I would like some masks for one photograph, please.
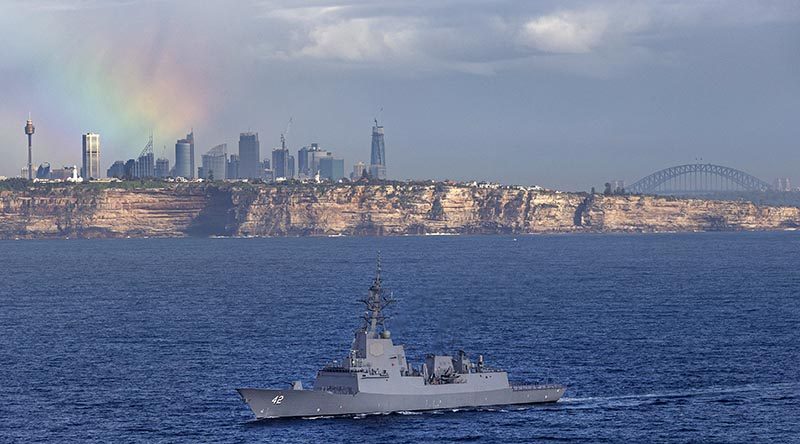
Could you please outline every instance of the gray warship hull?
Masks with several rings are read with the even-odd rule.
[[[559,401],[565,389],[559,385],[539,385],[537,386],[513,386],[494,390],[461,392],[449,392],[422,394],[348,393],[336,393],[319,390],[291,390],[242,388],[237,390],[242,398],[252,411],[257,419],[333,416],[436,410],[549,403]]]
[[[395,344],[385,322],[384,308],[394,301],[383,292],[379,261],[376,275],[367,297],[361,300],[366,306],[363,326],[356,331],[349,353],[343,360],[331,362],[318,371],[312,390],[304,390],[301,381],[294,381],[289,389],[241,388],[236,390],[258,419],[354,415],[516,405],[557,402],[565,392],[562,385],[511,385],[506,372],[486,365],[481,354],[475,363],[462,349],[455,356],[428,354],[420,367],[414,367],[408,362],[403,345]]]

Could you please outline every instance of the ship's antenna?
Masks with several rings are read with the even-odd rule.
[[[376,270],[376,280],[379,284],[380,283],[381,277],[381,259],[380,250],[377,251]]]
[[[364,318],[365,324],[363,329],[373,337],[378,334],[378,327],[385,329],[385,322],[388,318],[382,314],[382,310],[387,306],[393,302],[392,298],[386,296],[382,287],[380,251],[378,253],[376,269],[376,274],[372,284],[369,290],[368,296],[362,300],[366,307]]]

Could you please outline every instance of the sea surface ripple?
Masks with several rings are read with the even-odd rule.
[[[800,233],[697,233],[693,234],[350,238],[54,240],[0,242],[0,442],[372,442],[395,443],[446,442],[757,442],[788,443],[800,440]],[[362,311],[359,301],[371,281],[377,250],[382,254],[385,283],[396,299],[389,324],[396,342],[404,343],[415,365],[429,352],[452,352],[461,348],[509,371],[513,380],[524,382],[560,382],[569,387],[563,400],[553,405],[299,420],[255,421],[233,388],[244,386],[283,386],[297,378],[310,385],[316,370],[327,361],[345,356]]]

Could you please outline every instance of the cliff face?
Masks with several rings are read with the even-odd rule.
[[[381,235],[440,233],[512,233],[573,230],[576,207],[584,200],[579,195],[562,193],[544,193],[522,190],[504,190],[436,185],[426,186],[398,185],[291,189],[283,188],[265,188],[260,190],[240,221],[238,232],[243,235],[322,235],[326,234]]]
[[[750,203],[636,196],[604,196],[510,188],[495,189],[438,184],[424,185],[381,185],[209,186],[185,185],[162,189],[96,189],[78,186],[0,192],[0,238],[83,237],[157,237],[226,235],[231,236],[359,235],[388,235],[442,233],[465,234],[618,231],[773,230],[800,227],[800,208],[761,206]]]
[[[764,230],[775,230],[800,227],[800,208],[757,205],[749,202],[719,201],[696,199],[681,199],[647,196],[598,196],[587,209],[585,218],[589,226],[598,231],[681,231]]]
[[[124,190],[115,189],[95,190],[74,186],[62,188],[21,192],[13,191],[0,192],[0,238],[40,238],[81,237],[85,238],[106,237],[172,237],[185,235],[188,228],[206,206],[206,192],[187,189]]]

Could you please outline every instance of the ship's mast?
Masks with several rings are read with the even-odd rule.
[[[388,318],[382,314],[382,310],[394,301],[391,298],[386,296],[382,288],[381,269],[380,252],[377,259],[376,275],[370,288],[367,297],[361,300],[365,305],[366,309],[364,315],[364,319],[365,323],[363,329],[367,332],[370,337],[375,337],[378,333],[378,327],[385,329],[385,322]]]

